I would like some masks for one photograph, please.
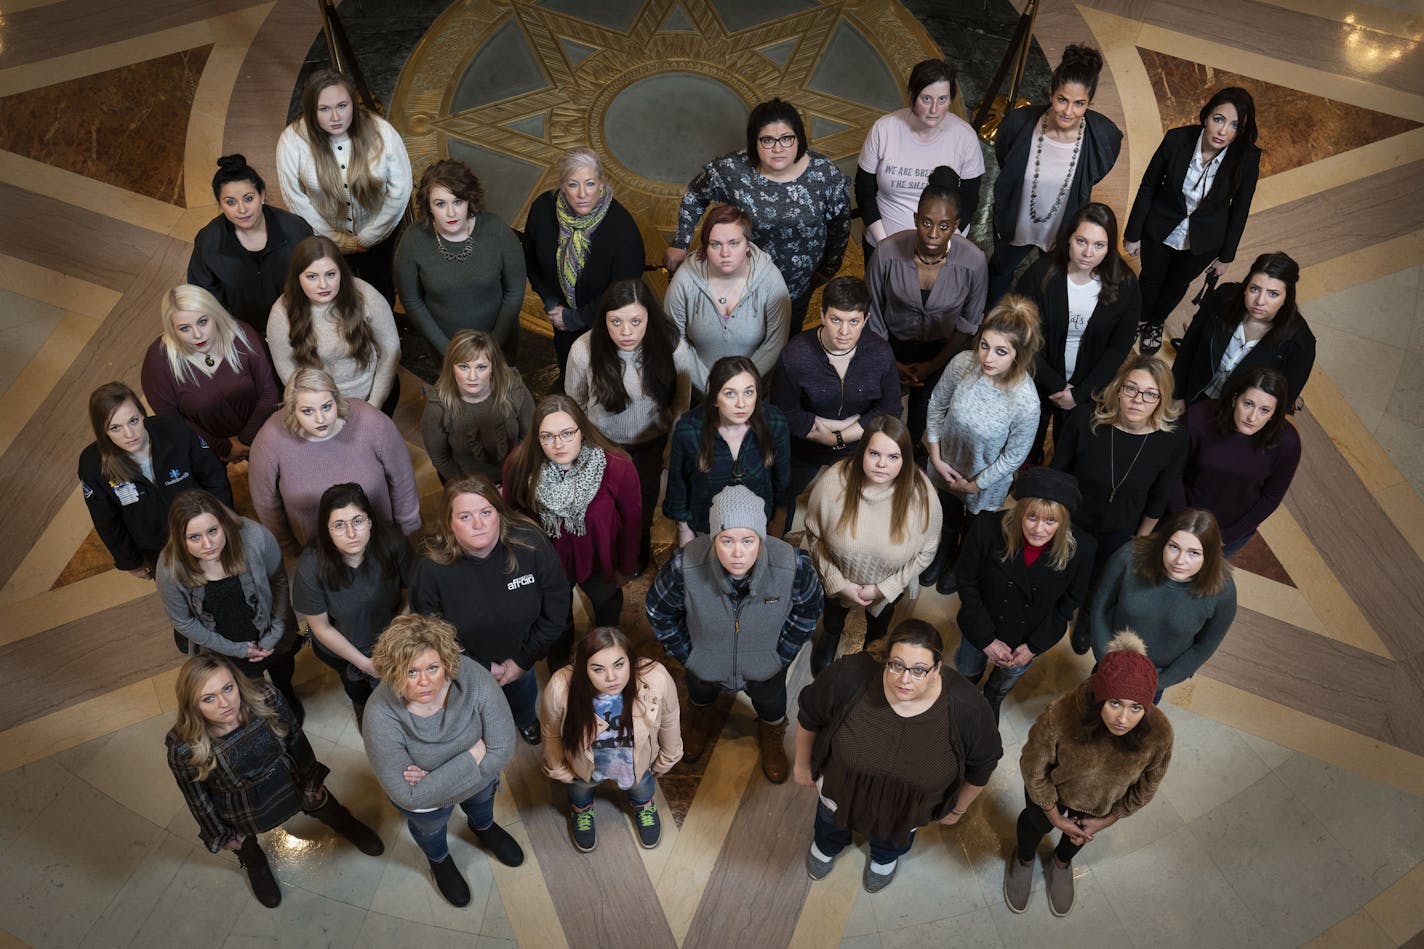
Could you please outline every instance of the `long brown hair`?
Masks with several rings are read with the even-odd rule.
[[[635,360],[644,393],[663,412],[670,410],[677,391],[678,375],[674,359],[679,337],[676,327],[666,315],[656,296],[641,278],[629,278],[614,282],[605,291],[600,302],[598,316],[590,333],[590,391],[592,398],[611,414],[621,413],[629,407],[629,398],[624,381],[624,363],[606,325],[609,312],[634,304],[642,306],[647,313],[646,330]]]
[[[499,415],[508,417],[516,413],[513,395],[514,372],[507,363],[497,342],[483,330],[461,329],[451,337],[435,387],[438,399],[447,414],[457,412],[462,401],[458,382],[455,377],[455,367],[463,363],[472,362],[481,355],[488,359],[491,368],[490,383],[490,396]]]
[[[281,720],[278,709],[267,703],[262,687],[237,671],[227,657],[205,654],[191,657],[180,667],[175,684],[177,714],[173,730],[182,744],[190,750],[188,764],[196,770],[198,780],[205,780],[212,772],[216,764],[213,754],[209,722],[204,718],[199,706],[203,686],[217,672],[225,670],[231,675],[240,695],[238,723],[245,724],[255,718],[262,719],[277,737],[285,738],[290,730]]]
[[[1001,530],[1005,548],[1004,563],[1013,560],[1026,544],[1022,526],[1023,520],[1031,514],[1057,519],[1058,528],[1046,551],[1048,564],[1056,571],[1064,570],[1077,550],[1077,544],[1071,530],[1070,515],[1067,508],[1059,502],[1030,496],[1017,499],[1014,506],[1002,511]]]
[[[881,415],[866,424],[855,453],[837,464],[839,474],[844,480],[845,488],[840,514],[835,527],[837,533],[855,537],[862,492],[869,482],[865,472],[865,459],[872,436],[881,433],[896,444],[901,456],[902,467],[893,482],[891,542],[898,544],[904,541],[908,533],[912,505],[919,513],[923,530],[927,530],[930,518],[929,494],[923,478],[913,459],[913,440],[908,428],[897,416]]]
[[[366,317],[364,302],[356,286],[356,277],[335,243],[325,236],[314,235],[303,240],[294,249],[283,292],[282,300],[289,319],[288,338],[294,361],[298,367],[323,368],[312,318],[312,305],[302,286],[302,274],[320,259],[331,259],[338,270],[340,283],[331,306],[331,313],[335,318],[350,355],[365,370],[376,357],[376,340],[374,332]]]
[[[513,506],[521,512],[532,515],[538,515],[537,486],[547,459],[540,441],[540,426],[547,417],[560,412],[570,415],[582,436],[583,444],[600,448],[607,454],[627,457],[623,451],[607,439],[589,420],[577,403],[569,396],[555,392],[543,398],[536,405],[529,430],[511,453],[504,483]]]
[[[140,474],[140,468],[130,455],[116,444],[108,432],[109,421],[117,410],[127,401],[132,401],[141,417],[146,418],[148,414],[143,403],[136,393],[125,383],[114,381],[100,386],[90,394],[88,406],[89,420],[95,435],[100,461],[101,473],[107,480],[118,483],[136,480]]]
[[[742,373],[748,373],[753,377],[756,393],[756,404],[748,419],[748,425],[756,438],[761,450],[763,467],[771,469],[775,462],[775,448],[763,410],[768,393],[761,376],[751,359],[744,356],[726,356],[716,361],[709,371],[703,408],[704,424],[699,443],[698,470],[705,473],[711,471],[720,416],[716,396],[732,378]]]
[[[308,80],[302,97],[301,132],[308,141],[315,166],[318,184],[317,193],[307,195],[326,222],[332,223],[345,220],[342,196],[348,193],[353,201],[368,213],[379,210],[384,200],[386,182],[373,173],[384,152],[384,144],[376,123],[361,104],[352,82],[340,73],[326,69],[315,72]],[[331,151],[330,137],[320,126],[317,115],[318,99],[323,91],[337,85],[343,86],[351,102],[351,123],[347,131],[351,145],[351,157],[347,166],[346,187],[343,187],[341,169]]]
[[[420,543],[419,553],[435,563],[445,565],[456,563],[464,554],[450,526],[453,504],[458,496],[466,494],[478,495],[486,500],[496,511],[500,519],[500,539],[507,551],[506,570],[511,572],[518,567],[513,548],[533,549],[534,544],[528,537],[528,532],[543,533],[536,524],[506,503],[498,488],[487,475],[476,473],[450,482],[445,486],[441,516]]]
[[[1116,301],[1119,288],[1124,282],[1136,279],[1118,249],[1118,224],[1114,212],[1106,204],[1090,202],[1077,210],[1062,223],[1059,238],[1052,254],[1052,265],[1045,272],[1041,287],[1046,292],[1048,282],[1059,275],[1066,277],[1071,265],[1071,237],[1083,223],[1095,225],[1106,231],[1107,251],[1103,260],[1093,271],[1101,286],[1099,297],[1102,302],[1109,304]]]
[[[1215,596],[1224,589],[1231,569],[1224,555],[1220,531],[1216,517],[1208,509],[1186,508],[1171,516],[1151,534],[1133,539],[1132,573],[1156,586],[1169,579],[1163,560],[1165,547],[1175,533],[1184,532],[1196,537],[1202,545],[1202,567],[1189,583],[1192,596],[1203,597]]]
[[[629,678],[622,691],[623,709],[618,735],[620,741],[631,742],[633,735],[634,708],[642,675],[652,666],[653,660],[640,658],[631,640],[618,627],[605,626],[592,629],[576,645],[570,665],[571,674],[564,718],[560,730],[566,753],[583,753],[597,736],[597,726],[593,703],[597,694],[587,670],[588,664],[593,655],[607,648],[620,648],[628,658]]]
[[[168,512],[168,539],[160,555],[160,564],[172,570],[176,582],[182,587],[193,588],[207,583],[200,564],[188,550],[185,537],[188,525],[194,518],[206,514],[213,515],[224,534],[224,547],[218,561],[229,578],[248,570],[241,535],[242,517],[209,492],[201,489],[190,489],[179,494],[173,501]]]

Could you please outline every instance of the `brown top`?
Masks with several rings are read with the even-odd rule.
[[[903,718],[892,709],[882,687],[873,683],[831,738],[831,753],[823,771],[822,795],[836,803],[835,824],[875,838],[906,844],[911,830],[933,820],[938,807],[957,788],[958,764],[951,738],[948,689],[944,689],[929,708],[913,717]]]

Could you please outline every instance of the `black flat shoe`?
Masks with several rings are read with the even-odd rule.
[[[541,744],[542,739],[539,721],[536,721],[527,726],[518,729],[520,735],[528,744],[537,746]]]
[[[483,830],[471,828],[481,844],[501,863],[507,866],[516,867],[523,863],[525,855],[517,841],[506,831],[495,822]]]

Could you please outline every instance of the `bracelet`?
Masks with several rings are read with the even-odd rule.
[[[966,813],[967,809],[962,810],[958,810],[951,807],[950,812],[958,816],[961,816]]]
[[[841,449],[845,448],[846,444],[840,431],[835,431],[834,433],[836,448]]]

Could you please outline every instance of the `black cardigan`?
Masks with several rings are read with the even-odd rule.
[[[233,225],[221,213],[196,234],[188,267],[187,282],[208,289],[232,315],[256,329],[259,337],[265,339],[268,316],[273,303],[281,296],[294,249],[300,241],[314,234],[310,225],[298,215],[264,204],[263,210],[268,236],[267,246],[260,252],[248,252],[239,242]]]
[[[1084,604],[1096,547],[1095,539],[1082,530],[1067,524],[1077,542],[1075,552],[1063,570],[1052,569],[1046,549],[1030,567],[1025,564],[1022,552],[1005,561],[1005,545],[1001,528],[1002,517],[1013,515],[1008,511],[1003,516],[975,518],[966,536],[955,571],[961,604],[957,619],[963,637],[981,651],[997,638],[1011,649],[1026,643],[1035,656],[1047,651],[1062,638],[1075,610]]]
[[[1041,397],[1045,399],[1072,383],[1076,390],[1076,401],[1080,404],[1091,400],[1091,394],[1109,383],[1128,354],[1135,340],[1140,313],[1140,295],[1138,281],[1130,272],[1118,286],[1116,300],[1111,303],[1098,302],[1083,333],[1071,379],[1065,377],[1065,354],[1069,317],[1066,273],[1058,270],[1053,256],[1045,254],[1035,261],[1016,284],[1016,292],[1031,299],[1037,305],[1044,343],[1037,357],[1034,379]]]
[[[996,241],[1009,240],[1013,236],[1025,172],[1030,161],[1033,130],[1047,110],[1048,106],[1025,106],[1008,113],[995,135],[995,154],[1000,170],[994,185],[994,204],[993,221]],[[1064,209],[1065,220],[1090,200],[1093,187],[1111,172],[1120,151],[1123,133],[1111,120],[1096,111],[1088,110],[1085,115],[1084,141]]]
[[[1242,283],[1230,283],[1219,287],[1203,301],[1187,330],[1172,367],[1175,384],[1175,397],[1190,404],[1205,398],[1204,390],[1210,384],[1237,324],[1226,322],[1232,301],[1243,294]],[[1254,368],[1272,368],[1284,374],[1288,383],[1287,411],[1292,411],[1312,371],[1316,352],[1316,339],[1301,315],[1289,334],[1282,335],[1274,328],[1244,356],[1228,379],[1223,391],[1244,372]]]
[[[1144,173],[1125,227],[1123,239],[1127,242],[1146,240],[1162,243],[1187,214],[1182,187],[1203,127],[1192,125],[1172,129],[1167,132]],[[1210,189],[1188,221],[1188,246],[1193,254],[1203,255],[1215,251],[1216,258],[1224,263],[1233,261],[1247,220],[1258,179],[1261,150],[1255,146],[1242,146],[1248,149],[1241,154],[1233,176],[1226,174],[1224,167],[1219,169]],[[1231,159],[1230,150],[1237,147],[1233,142],[1222,165]]]
[[[632,216],[616,199],[612,200],[603,220],[594,231],[587,259],[575,285],[578,306],[574,309],[564,296],[558,276],[557,253],[559,234],[556,212],[556,191],[548,191],[535,198],[528,213],[523,239],[529,283],[546,310],[559,305],[565,306],[564,323],[567,331],[584,331],[595,324],[600,299],[607,287],[619,279],[643,277],[645,251],[641,235]]]
[[[981,787],[986,786],[1003,752],[997,725],[987,701],[979,690],[951,668],[941,665],[943,688],[948,695],[949,724],[958,770],[955,781],[933,813],[934,820],[942,819],[954,805],[959,787],[966,782]],[[882,686],[884,666],[867,653],[861,652],[845,656],[834,662],[801,691],[798,700],[798,722],[803,729],[816,733],[812,751],[811,769],[814,776],[820,777],[830,756],[833,735],[841,727],[850,711],[869,689]]]

